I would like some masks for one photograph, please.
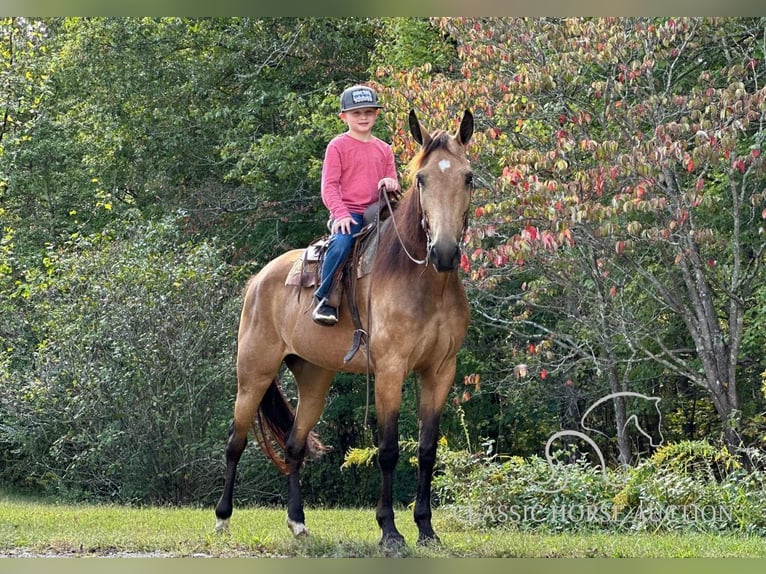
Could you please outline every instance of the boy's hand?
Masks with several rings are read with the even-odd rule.
[[[378,188],[384,188],[394,199],[398,199],[401,197],[401,193],[398,181],[392,178],[382,178],[378,184]]]
[[[333,221],[331,228],[331,232],[334,234],[338,233],[349,234],[351,233],[351,227],[354,222],[353,218],[349,216]]]

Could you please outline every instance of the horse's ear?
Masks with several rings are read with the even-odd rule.
[[[474,128],[474,119],[470,110],[465,110],[457,135],[457,139],[460,144],[464,146],[468,144],[472,136]]]
[[[415,141],[423,147],[425,147],[430,140],[430,136],[420,123],[414,110],[410,110],[409,117],[409,123],[410,131]]]

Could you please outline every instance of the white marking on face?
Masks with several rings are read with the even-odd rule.
[[[438,164],[439,167],[442,172],[444,172],[450,168],[451,167],[451,163],[450,161],[446,159],[442,159]]]

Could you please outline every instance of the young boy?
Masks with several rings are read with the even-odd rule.
[[[330,211],[330,225],[331,237],[322,268],[322,280],[315,292],[316,305],[312,314],[314,321],[324,325],[334,325],[338,320],[338,310],[327,303],[334,275],[352,250],[355,240],[354,235],[362,229],[364,210],[378,199],[378,190],[383,186],[388,193],[398,194],[399,186],[393,153],[390,146],[371,133],[381,108],[376,92],[372,88],[362,85],[356,85],[345,90],[340,97],[340,118],[348,127],[347,131],[332,139],[326,149],[322,171],[321,195],[323,203]]]

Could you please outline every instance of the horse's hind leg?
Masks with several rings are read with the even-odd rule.
[[[307,362],[295,356],[286,358],[286,363],[296,378],[299,398],[296,410],[294,424],[286,443],[285,459],[288,469],[288,506],[287,524],[295,537],[305,535],[309,532],[305,525],[305,518],[300,487],[300,471],[306,455],[309,434],[317,423],[325,406],[326,397],[335,373]]]
[[[273,379],[269,375],[255,379],[240,380],[234,410],[234,419],[230,427],[229,434],[225,449],[226,464],[225,479],[223,493],[216,506],[215,511],[217,519],[216,530],[220,532],[228,529],[229,522],[233,509],[233,494],[237,465],[247,444],[247,437],[262,398]]]

